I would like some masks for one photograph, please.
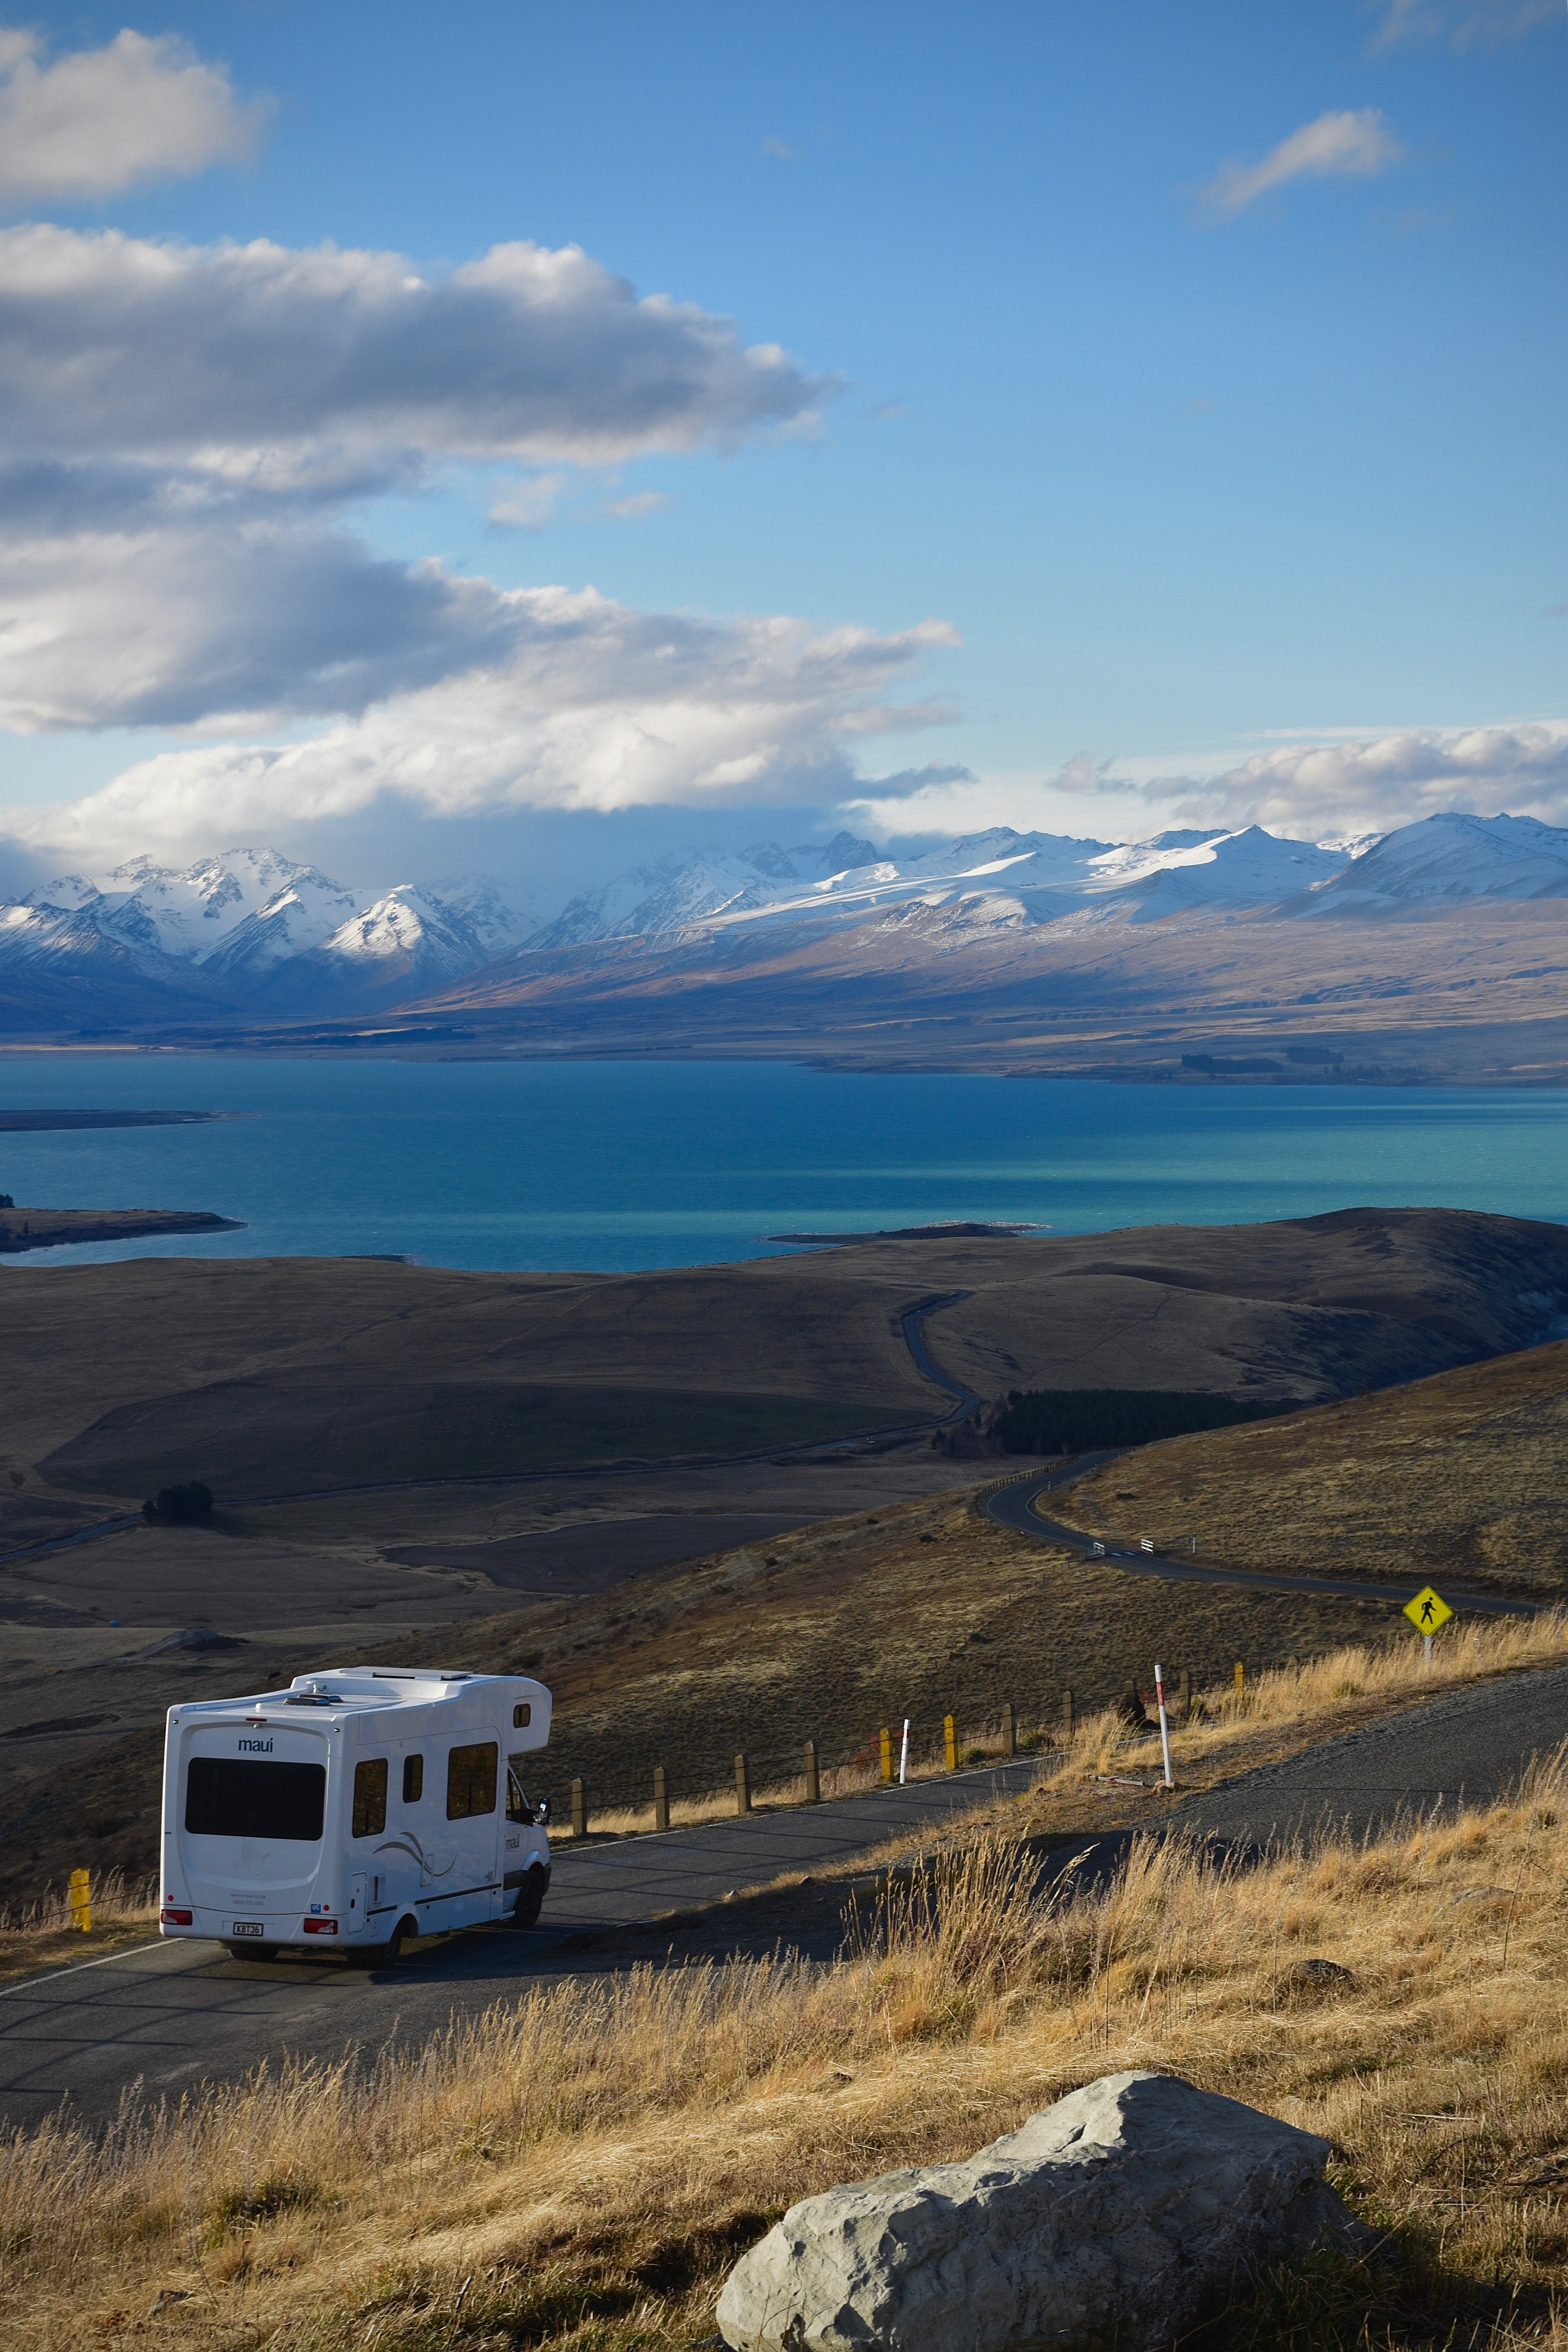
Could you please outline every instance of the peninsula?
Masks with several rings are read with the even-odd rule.
[[[0,1254],[10,1255],[64,1244],[114,1242],[141,1237],[242,1230],[245,1222],[206,1213],[135,1209],[119,1211],[58,1210],[13,1205],[0,1196]]]

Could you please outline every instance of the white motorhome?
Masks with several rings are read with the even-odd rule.
[[[160,1933],[220,1940],[235,1957],[270,1959],[283,1948],[337,1952],[367,1964],[389,1964],[406,1938],[507,1917],[525,1927],[536,1921],[551,1876],[544,1808],[526,1797],[523,1773],[549,1738],[552,1694],[534,1679],[432,1670],[352,1667],[297,1678],[289,1688],[257,1696],[177,1706],[169,1709],[165,1757]]]

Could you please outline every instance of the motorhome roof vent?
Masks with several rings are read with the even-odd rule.
[[[287,1696],[284,1703],[290,1706],[336,1706],[343,1703],[342,1695],[333,1692],[321,1684],[310,1683],[300,1689],[292,1691]]]

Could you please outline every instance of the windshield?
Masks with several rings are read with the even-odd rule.
[[[184,1827],[192,1834],[315,1843],[322,1836],[326,1767],[319,1764],[194,1756],[189,1759]]]

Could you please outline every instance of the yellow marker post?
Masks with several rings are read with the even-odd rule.
[[[72,1927],[85,1932],[91,1931],[90,1873],[84,1868],[72,1871],[69,1881],[69,1906],[72,1916]]]
[[[881,1780],[884,1784],[890,1784],[893,1779],[892,1741],[890,1728],[884,1727],[880,1733],[880,1759]]]
[[[1237,1659],[1235,1663],[1234,1676],[1236,1691],[1239,1694],[1243,1691],[1245,1685],[1245,1663]]]
[[[1432,1657],[1432,1635],[1456,1613],[1434,1587],[1425,1586],[1405,1607],[1403,1612],[1424,1638],[1425,1662],[1429,1669]]]
[[[944,1716],[944,1743],[946,1769],[950,1771],[955,1770],[957,1767],[957,1738],[955,1719],[952,1713]]]

